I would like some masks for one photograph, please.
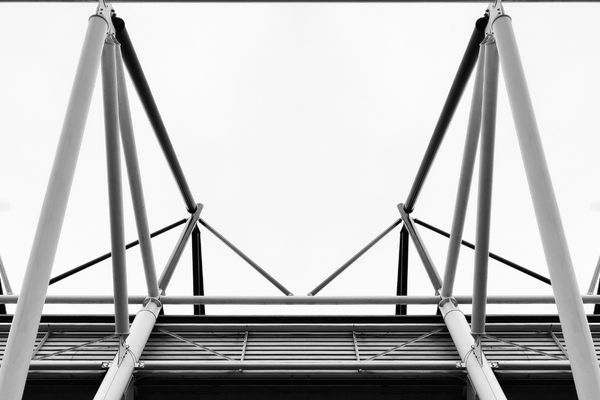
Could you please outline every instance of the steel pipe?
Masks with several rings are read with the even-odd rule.
[[[159,295],[156,271],[144,197],[140,170],[132,124],[127,88],[120,45],[116,46],[116,72],[118,87],[118,107],[121,138],[126,165],[135,218],[146,282],[149,297],[155,297]]]
[[[441,291],[442,297],[452,297],[453,290],[465,221],[473,173],[479,140],[481,125],[481,118],[484,68],[485,64],[485,46],[480,45],[478,60],[468,124],[466,137],[464,147],[458,186],[451,229],[451,233],[448,235],[449,239],[442,289]]]
[[[307,294],[310,296],[316,295],[319,292],[338,276],[356,261],[371,248],[389,233],[402,222],[402,219],[400,218],[388,227],[347,261],[323,281]]]
[[[162,304],[175,304],[188,305],[199,304],[212,305],[393,305],[438,304],[441,298],[437,296],[161,296],[160,299]],[[551,295],[532,295],[526,296],[492,295],[487,298],[487,304],[555,304],[555,298]],[[114,304],[113,296],[100,295],[96,296],[60,295],[46,296],[45,304]],[[0,295],[0,304],[15,304],[19,300],[19,295]],[[600,304],[600,295],[585,296],[581,297],[584,304]],[[460,304],[471,304],[473,300],[472,296],[458,295],[453,298]],[[140,304],[147,296],[129,296],[128,304]]]
[[[51,285],[90,267],[110,258],[112,253],[108,252],[85,263],[77,267],[71,269],[50,279],[49,284]],[[184,218],[171,224],[164,227],[150,234],[150,237],[153,238],[171,230],[174,228],[183,224],[188,220]],[[138,245],[140,240],[136,240],[131,242],[126,245],[126,249],[129,249]]]
[[[470,332],[470,328],[464,315],[449,299],[440,304],[440,309],[446,325],[462,362],[465,366],[471,383],[476,392],[479,399],[484,400],[492,400],[507,399],[493,372],[484,354],[479,352],[480,359],[478,359],[478,352],[474,352],[475,342]]]
[[[549,270],[558,311],[572,367],[574,379],[579,399],[600,399],[600,371],[590,331],[588,325],[564,231],[536,120],[510,18],[506,15],[500,15],[492,24],[497,43],[503,74],[519,142],[540,235]]]
[[[436,293],[442,288],[442,282],[438,272],[423,242],[423,241],[415,227],[412,219],[401,203],[398,208],[405,226],[408,231],[427,273],[430,280]]]
[[[121,400],[122,396],[130,382],[131,376],[140,358],[149,337],[154,327],[161,306],[160,302],[151,298],[137,314],[132,323],[129,335],[126,340],[127,351],[120,360],[120,352],[115,356],[93,400]]]
[[[192,276],[193,296],[204,296],[204,288],[203,269],[202,260],[201,237],[200,229],[196,226],[192,232]],[[202,303],[201,305],[194,305],[194,315],[205,315],[205,307]]]
[[[67,205],[94,86],[98,72],[103,45],[108,27],[107,21],[101,15],[93,15],[89,21],[87,31],[77,69],[56,154],[50,176],[20,294],[20,300],[17,305],[0,370],[0,398],[4,400],[20,400],[22,396],[28,369],[42,311]]]
[[[192,194],[172,144],[161,116],[142,68],[130,38],[124,22],[121,18],[113,17],[112,20],[115,30],[117,39],[121,45],[123,59],[144,108],[170,168],[186,205],[187,209],[191,214],[195,212],[197,208],[197,204]]]
[[[490,258],[536,279],[549,285],[551,284],[550,279],[522,266],[511,261],[492,252],[488,253]],[[440,235],[449,238],[451,234],[419,219],[415,218],[413,221],[417,224],[422,226]],[[471,249],[476,249],[474,244],[464,240],[460,240],[462,245]]]
[[[406,296],[408,291],[408,263],[409,241],[409,234],[406,228],[404,226],[400,232],[398,264],[397,289],[396,296]],[[407,305],[396,305],[396,315],[407,315]]]
[[[105,43],[101,61],[104,108],[104,118],[106,135],[106,152],[108,187],[111,244],[113,285],[115,316],[115,334],[124,335],[129,333],[129,316],[127,298],[127,280],[123,207],[122,183],[121,174],[121,157],[119,131],[119,113],[116,68],[116,45],[110,37]]]
[[[489,253],[493,173],[496,115],[498,79],[498,56],[495,43],[492,38],[488,38],[484,45],[485,49],[485,61],[482,109],[480,163],[478,190],[475,255],[474,259],[473,304],[471,328],[473,334],[483,334],[485,330],[485,323],[487,288]]]
[[[596,289],[598,285],[598,280],[600,276],[600,258],[599,256],[589,287],[587,293],[588,295],[592,295]]]
[[[13,291],[9,281],[8,275],[1,257],[0,258],[0,277],[2,281],[4,284],[6,290],[6,294],[11,295],[13,294]]]
[[[199,204],[188,220],[176,244],[158,281],[159,293],[164,294],[176,267],[178,264],[186,244],[190,237],[192,232],[196,227],[202,209],[202,205]]]
[[[414,180],[408,196],[403,206],[407,213],[411,213],[413,210],[418,197],[437,153],[440,147],[455,111],[459,103],[465,88],[476,63],[479,51],[479,46],[484,37],[484,33],[488,20],[487,16],[477,20],[466,49],[443,107],[429,143]]]
[[[276,287],[283,293],[288,296],[292,296],[294,294],[289,290],[255,262],[251,259],[243,252],[207,223],[203,219],[199,219],[199,223],[202,225],[216,237],[233,251],[245,261],[260,274],[264,277]]]

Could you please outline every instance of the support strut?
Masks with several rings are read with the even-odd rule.
[[[418,197],[441,144],[456,109],[476,63],[479,51],[479,46],[484,38],[484,33],[488,20],[487,16],[477,20],[461,62],[438,120],[408,196],[403,206],[406,212],[410,214],[413,210]]]
[[[192,213],[196,210],[197,206],[186,179],[172,144],[140,63],[126,28],[124,20],[113,15],[112,21],[114,26],[117,39],[121,45],[121,49],[124,61],[157,138],[181,193],[187,208],[188,212]]]
[[[56,154],[50,176],[20,294],[7,342],[2,364],[0,368],[0,399],[5,400],[21,400],[41,315],[68,201],[95,83],[100,65],[102,49],[108,29],[108,23],[102,15],[95,14],[89,19],[87,31],[77,69]]]

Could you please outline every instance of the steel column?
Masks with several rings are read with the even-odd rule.
[[[42,311],[70,192],[93,90],[100,64],[102,49],[108,27],[107,21],[101,15],[95,15],[90,18],[60,138],[40,216],[17,306],[11,327],[0,372],[0,398],[4,400],[20,400],[22,396],[28,369]]]
[[[155,101],[136,53],[126,28],[125,23],[121,18],[113,17],[112,21],[115,27],[116,35],[117,39],[121,45],[123,59],[132,80],[148,117],[180,191],[185,202],[188,212],[195,213],[197,206],[180,164]]]
[[[481,117],[484,67],[485,63],[485,47],[480,45],[478,60],[466,137],[464,146],[463,155],[451,229],[444,273],[443,285],[441,293],[442,297],[450,297],[452,296],[465,221],[473,173],[480,133],[481,125]]]
[[[408,263],[409,241],[409,234],[405,226],[400,231],[399,249],[398,268],[397,291],[397,296],[407,296],[408,276]],[[407,315],[407,305],[396,305],[396,315]]]
[[[156,299],[149,299],[144,306],[137,314],[131,326],[131,332],[126,340],[127,352],[119,359],[120,354],[118,353],[113,360],[93,400],[120,400],[128,386],[133,372],[140,358],[149,337],[154,327],[161,305]]]
[[[116,74],[116,45],[113,38],[108,38],[105,43],[101,61],[104,108],[104,117],[106,136],[106,150],[108,189],[110,223],[113,285],[115,316],[115,334],[124,335],[129,333],[129,317],[127,299],[127,277],[125,248],[121,169],[121,158],[119,132],[119,123],[117,81]]]
[[[473,351],[475,345],[475,341],[471,335],[469,326],[463,313],[450,300],[446,299],[439,305],[446,325],[463,363],[466,369],[472,384],[477,393],[478,398],[482,400],[492,400],[507,399],[483,353]]]
[[[196,296],[204,296],[204,287],[201,244],[201,233],[197,225],[192,232],[192,265],[193,287],[193,294]],[[205,304],[194,305],[194,315],[205,315]]]
[[[398,208],[404,223],[404,227],[407,229],[424,266],[430,280],[437,295],[442,286],[442,282],[438,272],[427,250],[424,245],[421,237],[415,227],[412,219],[409,214],[405,210],[403,204],[399,204]]]
[[[477,20],[466,49],[447,97],[427,148],[408,196],[403,206],[408,213],[412,212],[418,197],[444,137],[474,67],[478,56],[479,46],[484,37],[484,32],[488,21],[488,17],[483,17]]]
[[[471,325],[472,333],[478,335],[485,333],[485,323],[487,288],[489,252],[492,192],[494,154],[498,77],[498,55],[495,43],[492,37],[488,37],[485,45],[485,62],[482,109],[480,165],[478,189],[476,235],[475,260],[473,291],[473,307]]]
[[[600,370],[587,321],[565,235],[539,133],[510,17],[502,14],[493,23],[493,27],[506,86],[518,137],[539,230],[549,270],[558,311],[568,350],[579,400],[600,399]]]
[[[129,102],[120,45],[117,45],[116,52],[116,66],[118,90],[119,119],[124,156],[128,175],[129,183],[136,223],[145,275],[147,289],[149,297],[155,297],[159,295],[156,271],[143,191],[141,176],[132,124]]]

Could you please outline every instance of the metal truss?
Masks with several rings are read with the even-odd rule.
[[[193,304],[195,314],[203,314],[206,304],[396,304],[398,314],[406,314],[406,304],[437,304],[461,362],[380,360],[396,356],[410,345],[442,332],[437,328],[371,356],[360,352],[361,333],[353,328],[351,335],[355,361],[333,362],[266,362],[247,360],[247,353],[250,331],[245,331],[239,360],[165,329],[158,331],[223,360],[215,362],[197,361],[179,362],[177,368],[202,371],[219,370],[429,370],[453,368],[464,369],[478,397],[483,400],[506,398],[493,370],[502,366],[487,359],[484,338],[552,358],[554,368],[571,368],[580,400],[600,398],[600,372],[583,307],[584,302],[600,303],[600,296],[590,295],[600,273],[600,263],[587,296],[580,296],[544,154],[510,17],[506,15],[499,0],[490,2],[484,16],[477,20],[425,153],[405,202],[398,204],[400,217],[305,296],[296,296],[253,260],[200,217],[203,204],[195,202],[123,20],[117,17],[111,5],[101,0],[95,13],[90,18],[60,139],[21,292],[13,296],[0,260],[0,273],[7,289],[8,295],[0,294],[0,305],[17,302],[0,373],[0,398],[10,400],[21,399],[29,369],[45,368],[50,358],[115,337],[119,339],[114,359],[102,363],[108,369],[94,399],[120,399],[130,385],[133,372],[140,368],[159,370],[177,367],[170,361],[139,361],[164,304]],[[500,67],[503,72],[550,276],[545,277],[489,251],[491,200],[493,177],[496,105]],[[63,274],[50,278],[96,78],[101,70],[106,138],[111,251]],[[153,233],[149,231],[125,78],[125,68],[129,74],[177,185],[189,216]],[[452,225],[449,233],[412,217],[417,201],[473,70],[476,74]],[[550,335],[565,357],[556,356],[486,333],[486,305],[493,303],[553,303],[557,304],[568,354],[552,330]],[[47,303],[113,303],[115,308],[115,334],[39,357],[39,352],[50,337],[50,331],[35,345],[43,306]],[[361,297],[329,297],[316,295],[378,242],[401,225],[397,296]],[[232,297],[204,296],[200,235],[200,226],[210,232],[286,296],[282,297]],[[555,296],[487,296],[487,278],[489,257],[552,286]],[[46,296],[48,286],[109,258],[112,262],[113,296]],[[185,246],[192,241],[194,296],[173,296],[166,293]],[[432,296],[407,296],[409,237],[413,243],[432,285]],[[125,250],[140,245],[148,296],[127,296]],[[475,250],[475,276],[472,296],[453,296],[460,247],[464,245]],[[183,224],[183,229],[167,263],[157,279],[151,238]],[[418,230],[417,224],[450,238],[443,280]],[[121,150],[124,156],[130,192],[133,201],[138,240],[126,244],[124,235]],[[475,245],[462,238],[477,151],[480,155]],[[473,313],[470,325],[458,306],[473,303]],[[128,303],[143,304],[130,326]],[[70,362],[68,368],[87,368],[90,364]],[[547,368],[548,362],[541,366],[532,361],[527,368]]]

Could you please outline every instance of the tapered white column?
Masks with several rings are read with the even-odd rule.
[[[117,353],[110,366],[93,400],[121,400],[123,395],[129,384],[133,372],[153,329],[162,305],[156,300],[150,298],[146,305],[137,314],[130,328],[131,332],[126,340],[127,350],[119,360],[121,353]]]
[[[444,300],[440,305],[440,309],[446,325],[457,350],[466,369],[470,380],[480,400],[505,400],[507,399],[490,366],[483,353],[474,351],[475,342],[470,332],[469,326],[464,315],[461,310],[449,300]]]
[[[480,45],[479,53],[469,118],[464,148],[458,187],[455,204],[452,224],[447,253],[442,290],[441,294],[444,298],[452,296],[465,221],[473,173],[480,133],[483,85],[483,77],[485,62],[485,45]]]
[[[489,254],[492,193],[496,116],[498,77],[498,53],[493,37],[488,37],[485,43],[485,61],[481,129],[480,171],[479,175],[477,209],[476,239],[473,294],[473,307],[471,325],[473,334],[483,334],[485,330],[485,324]]]
[[[0,400],[20,400],[22,396],[37,332],[67,205],[91,99],[100,64],[101,53],[108,27],[107,21],[99,15],[95,15],[90,18],[63,126],[62,131],[38,223],[25,275],[0,370]]]
[[[102,56],[102,78],[106,143],[106,151],[109,209],[111,244],[111,253],[115,317],[115,333],[119,335],[129,334],[129,319],[127,299],[127,280],[125,239],[124,226],[120,144],[116,64],[116,45],[112,36],[106,39]]]
[[[596,400],[600,398],[600,370],[587,320],[567,243],[538,128],[510,18],[506,15],[501,15],[493,23],[501,64],[521,151],[540,234],[549,271],[560,320],[568,351],[579,400]]]
[[[119,118],[121,137],[129,181],[130,190],[131,194],[140,246],[146,281],[148,296],[155,297],[159,295],[158,283],[151,240],[142,185],[141,176],[132,124],[128,95],[121,52],[119,43],[117,44],[116,51],[116,60],[118,91]]]

